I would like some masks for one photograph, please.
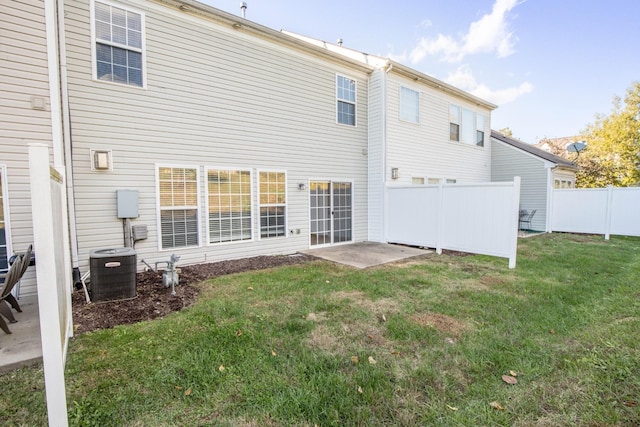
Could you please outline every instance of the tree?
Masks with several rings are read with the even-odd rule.
[[[640,186],[640,82],[634,82],[628,90],[623,100],[618,97],[614,98],[612,111],[610,115],[600,115],[596,117],[595,123],[588,125],[582,136],[587,143],[587,148],[581,152],[577,159],[580,170],[577,174],[576,185],[580,187],[603,187],[608,185],[621,186]]]
[[[511,129],[508,127],[506,127],[499,130],[497,131],[500,133],[505,136],[509,137],[513,137],[513,133]]]

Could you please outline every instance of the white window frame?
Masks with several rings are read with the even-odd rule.
[[[486,126],[486,116],[476,113],[476,135],[475,142],[476,146],[480,147],[484,147],[486,140],[486,134],[485,130]],[[480,141],[478,136],[482,135],[482,140]]]
[[[147,85],[146,43],[146,32],[145,15],[142,11],[107,0],[90,0],[90,7],[91,33],[91,49],[92,71],[92,79],[95,81],[109,84],[113,84],[135,88],[146,89]],[[141,22],[141,48],[98,39],[96,32],[96,17],[95,11],[96,3],[100,3],[112,7],[123,9],[128,12],[139,14]],[[141,71],[142,85],[133,84],[126,82],[121,82],[98,79],[97,62],[97,52],[96,47],[98,42],[99,43],[109,46],[136,52],[141,53]]]
[[[2,203],[2,210],[4,217],[0,219],[4,224],[5,235],[6,255],[7,271],[8,269],[8,260],[13,252],[12,247],[9,202],[8,191],[7,174],[6,165],[0,164],[0,183],[2,192],[0,198],[0,203]],[[0,272],[6,272],[6,270],[0,270]]]
[[[174,251],[179,249],[201,247],[202,238],[201,233],[200,188],[200,168],[198,165],[186,164],[155,164],[156,184],[156,201],[158,248],[159,251]],[[184,205],[168,207],[162,207],[160,193],[160,168],[185,169],[195,170],[196,174],[196,205]],[[170,210],[192,210],[196,209],[197,240],[197,244],[193,245],[178,246],[174,246],[163,248],[162,240],[162,212]]]
[[[258,221],[257,234],[259,239],[271,239],[288,238],[288,219],[289,215],[288,208],[288,179],[286,170],[259,169],[256,174],[258,182],[257,189],[257,205],[256,214]],[[263,204],[261,201],[262,190],[261,192],[261,173],[275,173],[284,175],[284,203],[269,203]],[[284,207],[284,215],[283,234],[279,236],[263,236],[262,225],[262,207]]]
[[[255,227],[254,220],[255,214],[254,176],[254,172],[252,168],[242,167],[216,166],[206,166],[204,173],[206,207],[205,208],[206,216],[205,220],[206,224],[206,240],[208,246],[217,246],[231,244],[237,244],[255,241]],[[224,171],[229,172],[236,171],[249,173],[249,178],[250,190],[249,197],[250,205],[249,224],[250,222],[249,238],[218,241],[212,241],[211,236],[210,213],[209,173],[212,171]]]
[[[403,85],[401,85],[399,89],[399,120],[415,124],[420,124],[420,91],[411,88]],[[415,101],[415,105],[410,105],[414,103]],[[407,95],[413,95],[410,97]]]
[[[459,105],[449,104],[449,140],[463,144],[480,148],[484,148],[486,140],[486,134],[485,129],[487,117],[475,111]],[[451,128],[454,124],[458,126],[458,139],[451,138]],[[483,132],[483,140],[482,145],[478,144],[478,132]],[[483,122],[482,130],[478,128],[481,119]],[[456,118],[452,113],[454,109],[457,111]]]
[[[459,142],[461,138],[461,107],[456,105],[450,104],[449,107],[449,140]],[[457,125],[457,138],[452,138],[451,125]],[[457,109],[457,114],[453,115],[453,109]]]
[[[335,83],[336,110],[336,123],[342,125],[356,127],[357,125],[358,114],[357,113],[357,99],[358,95],[357,90],[357,79],[344,75],[340,74],[336,74]],[[339,91],[340,87],[339,82],[341,78],[348,80],[353,82],[354,86],[353,95],[354,93],[354,99],[352,100],[344,98],[339,96]],[[353,118],[353,123],[344,123],[340,121],[340,103],[343,103],[353,105],[354,113]]]

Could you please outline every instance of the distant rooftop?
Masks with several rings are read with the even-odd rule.
[[[551,153],[535,146],[505,135],[497,131],[493,130],[491,132],[491,137],[510,145],[516,148],[561,166],[577,169],[576,164],[566,159]],[[573,139],[567,143],[567,144],[573,142]]]

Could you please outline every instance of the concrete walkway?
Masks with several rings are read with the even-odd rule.
[[[12,370],[22,366],[32,364],[42,360],[42,351],[40,333],[38,304],[36,296],[20,298],[19,302],[20,306],[23,311],[19,313],[12,309],[12,311],[18,323],[7,323],[12,334],[6,334],[0,330],[0,372],[4,372]]]
[[[433,251],[406,246],[380,243],[370,242],[360,242],[358,243],[339,245],[329,247],[317,248],[301,251],[302,253],[338,263],[348,265],[360,269],[402,260],[408,258],[422,255],[434,252]]]

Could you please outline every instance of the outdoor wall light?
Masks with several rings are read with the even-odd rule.
[[[307,187],[306,183],[298,183],[298,189],[301,190],[306,190],[307,188]]]
[[[396,166],[395,168],[391,168],[391,178],[394,179],[394,180],[399,178],[399,170]]]

